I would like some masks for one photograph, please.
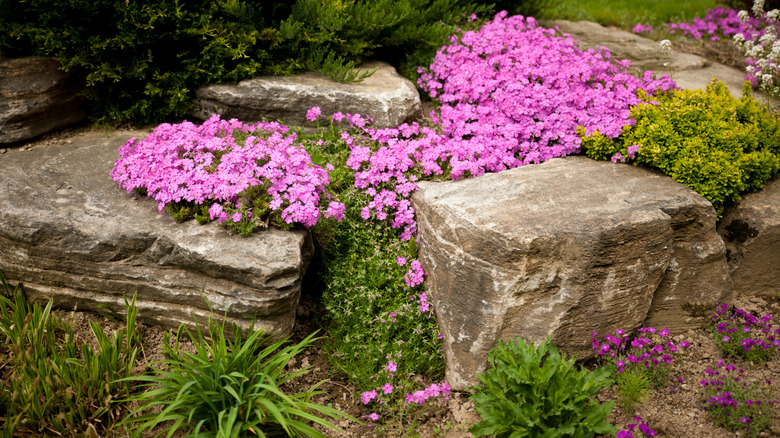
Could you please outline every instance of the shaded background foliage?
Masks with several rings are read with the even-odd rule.
[[[9,57],[34,55],[53,56],[82,84],[92,119],[107,122],[155,123],[180,119],[190,108],[194,90],[206,84],[231,82],[262,75],[290,75],[308,68],[345,81],[351,68],[368,59],[381,59],[391,63],[410,79],[416,80],[418,66],[427,66],[434,53],[460,25],[468,23],[471,12],[487,18],[494,2],[467,0],[298,0],[284,2],[257,0],[0,0],[0,55]],[[498,7],[510,9],[514,13],[536,14],[548,0],[500,1]]]

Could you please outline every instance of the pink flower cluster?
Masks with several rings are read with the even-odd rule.
[[[446,381],[440,384],[433,384],[423,390],[418,390],[411,394],[406,394],[406,404],[412,403],[423,404],[430,398],[443,397],[447,398],[452,390]]]
[[[199,126],[188,122],[160,125],[141,142],[132,137],[119,151],[120,156],[111,172],[112,178],[128,191],[138,188],[144,188],[148,195],[157,201],[160,211],[170,203],[186,202],[209,205],[210,218],[222,222],[229,221],[253,220],[253,211],[239,202],[239,196],[251,187],[262,186],[269,196],[268,210],[281,212],[281,217],[287,224],[300,223],[307,227],[314,226],[320,217],[320,195],[329,181],[327,170],[313,164],[309,155],[298,142],[295,133],[289,134],[286,126],[273,122],[261,122],[248,126],[237,120],[224,121],[215,115]],[[342,218],[345,206],[332,201],[324,214],[329,217]]]
[[[738,11],[723,6],[719,6],[712,9],[708,9],[706,15],[702,18],[696,17],[690,22],[668,23],[666,26],[670,34],[680,33],[695,39],[702,39],[706,35],[710,40],[715,41],[719,40],[721,35],[730,37],[739,33],[743,34],[748,39],[754,40],[760,38],[761,21],[753,17],[743,21],[738,17]]]
[[[616,360],[615,364],[620,374],[634,363],[641,363],[647,368],[662,364],[670,365],[674,360],[673,355],[680,354],[682,349],[688,348],[688,343],[683,341],[678,344],[670,341],[662,341],[670,334],[667,329],[656,330],[652,327],[643,327],[638,330],[641,334],[631,340],[622,329],[616,330],[616,336],[606,335],[603,341],[599,341],[596,332],[592,332],[592,348],[597,356],[609,357]],[[656,344],[650,339],[650,335],[655,335],[662,340]],[[627,355],[627,349],[629,345],[634,349]]]
[[[666,75],[655,81],[652,72],[646,72],[641,81],[628,73],[629,61],[614,61],[606,48],[582,51],[571,36],[555,37],[556,30],[539,27],[534,19],[520,16],[507,17],[503,11],[477,31],[466,32],[459,38],[453,37],[450,44],[439,50],[428,72],[421,70],[420,86],[441,103],[439,124],[444,136],[453,178],[469,175],[477,176],[487,172],[497,172],[531,163],[537,163],[578,152],[581,141],[576,129],[581,125],[589,135],[598,130],[602,135],[613,138],[619,135],[623,126],[632,123],[629,107],[641,103],[636,91],[642,89],[650,94],[675,88],[674,82]]]

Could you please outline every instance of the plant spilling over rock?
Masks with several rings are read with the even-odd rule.
[[[734,40],[743,50],[746,57],[746,76],[753,86],[759,85],[765,92],[776,99],[780,99],[780,9],[774,9],[768,12],[763,10],[764,0],[756,0],[752,9],[755,18],[750,17],[747,11],[740,11],[739,16],[743,22],[755,23],[755,29],[751,29],[751,26],[747,26],[746,32],[734,35]]]
[[[220,325],[210,319],[207,334],[202,333],[199,326],[194,334],[181,325],[171,345],[170,334],[166,334],[163,347],[165,357],[154,370],[154,375],[130,377],[124,380],[140,382],[147,390],[132,399],[143,404],[132,413],[139,416],[128,416],[123,422],[133,426],[135,437],[166,421],[174,421],[168,430],[168,437],[181,428],[193,431],[193,436],[235,437],[252,435],[265,436],[326,437],[307,423],[312,422],[334,429],[331,423],[320,416],[336,419],[354,419],[329,406],[324,406],[310,401],[311,397],[322,392],[315,389],[324,382],[320,381],[307,391],[290,395],[283,392],[280,386],[311,371],[311,366],[294,372],[286,369],[288,362],[314,342],[314,333],[298,344],[285,346],[287,338],[270,344],[261,330],[255,331],[252,325],[246,337],[235,324],[230,331],[225,325],[224,319]],[[184,332],[196,348],[195,354],[180,351],[178,347]],[[163,408],[155,413],[154,406]]]
[[[780,170],[780,120],[749,95],[750,87],[746,82],[741,99],[734,99],[722,83],[714,81],[703,90],[679,90],[652,98],[646,97],[646,103],[632,108],[631,117],[636,123],[624,129],[619,137],[614,139],[599,132],[588,133],[581,129],[584,151],[591,158],[616,162],[631,162],[635,165],[645,165],[656,168],[710,200],[720,219],[725,203],[741,199],[740,194],[759,189]]]
[[[13,377],[7,380],[8,385],[0,384],[0,428],[10,436],[22,435],[41,436],[53,433],[68,436],[97,434],[111,428],[118,418],[127,412],[126,400],[136,386],[120,379],[131,376],[140,344],[135,325],[136,316],[135,297],[127,305],[126,326],[110,335],[105,334],[99,325],[90,320],[90,325],[97,347],[96,351],[85,343],[79,351],[75,341],[73,326],[52,313],[53,303],[50,299],[45,308],[27,303],[19,285],[12,291],[0,272],[0,341],[0,359],[13,368]]]
[[[713,316],[715,327],[711,330],[716,342],[723,352],[731,356],[741,358],[754,363],[763,363],[770,359],[774,350],[780,346],[780,328],[774,329],[771,322],[772,314],[766,314],[760,318],[742,309],[723,304]]]
[[[506,17],[506,13],[500,13],[479,30],[452,37],[450,43],[440,49],[428,70],[423,72],[419,85],[441,103],[439,125],[453,155],[450,161],[453,177],[475,176],[548,160],[579,152],[581,140],[576,134],[576,128],[583,125],[589,134],[598,131],[610,138],[618,136],[625,124],[630,123],[630,107],[641,102],[636,92],[643,90],[652,93],[676,87],[668,76],[654,81],[652,72],[646,72],[641,80],[628,74],[629,61],[613,61],[606,49],[581,51],[571,37],[554,37],[555,31],[539,27],[534,19],[520,16]]]
[[[615,336],[606,335],[602,341],[598,340],[597,333],[593,332],[592,347],[598,357],[605,361],[607,367],[617,372],[615,379],[619,396],[619,402],[624,410],[631,412],[636,404],[652,390],[666,385],[672,373],[675,359],[680,357],[684,349],[688,347],[688,343],[684,341],[676,344],[666,337],[670,334],[667,329],[656,330],[652,327],[641,327],[636,337],[631,338],[621,329],[616,330]]]
[[[466,11],[481,14],[489,10],[487,6],[468,0],[418,0],[346,1],[328,2],[318,0],[274,1],[216,1],[196,0],[184,2],[85,0],[69,1],[32,0],[0,2],[0,56],[46,55],[56,57],[65,69],[82,82],[92,117],[109,121],[158,122],[180,118],[188,112],[195,89],[210,83],[234,82],[251,77],[267,75],[289,75],[310,67],[339,80],[358,80],[351,67],[365,60],[379,58],[400,66],[402,72],[414,76],[416,67],[429,61],[435,52],[457,28],[459,23],[467,23]]]
[[[482,420],[469,430],[477,436],[514,437],[569,436],[593,437],[597,434],[616,433],[616,429],[605,420],[613,408],[614,401],[600,405],[595,398],[601,389],[609,384],[609,371],[604,368],[591,372],[581,368],[575,370],[574,359],[564,360],[549,339],[535,347],[519,338],[505,344],[501,341],[489,354],[490,368],[478,377],[484,386],[475,388],[476,392],[471,397]]]
[[[178,221],[195,217],[201,224],[215,219],[226,224],[231,231],[247,236],[258,226],[267,226],[270,220],[282,228],[288,228],[297,223],[309,228],[318,222],[321,208],[325,210],[325,217],[343,217],[343,204],[331,201],[325,209],[325,198],[320,196],[329,181],[327,170],[313,164],[309,155],[297,141],[296,133],[288,134],[288,128],[277,123],[260,122],[253,125],[246,125],[236,120],[224,121],[215,115],[200,126],[187,122],[175,125],[163,124],[142,141],[132,138],[119,150],[120,157],[111,173],[112,178],[127,190],[140,189],[158,202],[160,212],[167,206]]]
[[[769,386],[772,381],[746,381],[743,370],[732,364],[727,364],[721,359],[717,364],[718,368],[705,370],[706,377],[700,382],[702,386],[701,397],[707,405],[709,417],[718,425],[734,431],[743,430],[751,437],[757,437],[761,432],[769,427],[771,414],[777,401],[769,399],[770,395]]]

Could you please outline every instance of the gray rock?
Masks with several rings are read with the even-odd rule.
[[[96,310],[101,304],[123,311],[124,299],[138,293],[139,320],[174,328],[181,323],[206,322],[212,308],[216,316],[246,327],[257,317],[257,327],[279,336],[291,333],[303,274],[313,250],[310,234],[305,231],[287,232],[273,229],[256,233],[250,237],[230,236],[225,229],[214,223],[201,226],[193,221],[178,224],[167,214],[158,214],[156,202],[146,197],[136,197],[120,188],[108,175],[118,155],[118,148],[131,136],[145,137],[146,131],[121,131],[108,134],[93,131],[73,137],[71,144],[5,154],[0,159],[0,243],[0,268],[10,280],[23,282],[29,298],[40,301],[52,298],[58,307]]]
[[[544,26],[550,28],[558,28],[559,34],[568,34],[581,42],[580,48],[585,49],[592,48],[607,47],[614,59],[627,59],[632,62],[631,71],[635,74],[649,69],[658,74],[669,74],[679,87],[685,89],[702,89],[716,78],[725,84],[736,98],[741,97],[745,74],[738,69],[707,60],[699,56],[672,50],[670,57],[663,56],[658,42],[644,37],[612,27],[605,27],[596,23],[585,21],[550,20],[542,22]],[[776,106],[777,102],[770,102],[762,93],[754,92],[754,97],[766,103]]]
[[[55,129],[65,127],[83,120],[87,115],[78,107],[82,99],[77,95],[79,88],[71,82],[68,75],[59,69],[60,63],[53,58],[41,57],[26,57],[24,58],[0,58],[0,143],[12,143],[29,139]]]
[[[477,374],[486,369],[488,353],[500,339],[507,340],[520,336],[529,341],[540,341],[550,336],[563,351],[583,359],[592,356],[591,333],[608,334],[619,328],[629,331],[646,324],[682,332],[703,322],[682,309],[683,305],[712,307],[730,297],[732,290],[723,241],[715,230],[716,213],[709,202],[688,188],[659,173],[636,167],[595,161],[584,157],[569,157],[466,180],[440,183],[423,182],[413,198],[418,224],[418,242],[421,259],[443,339],[447,378],[452,388],[463,389],[478,383]]]
[[[243,81],[236,85],[210,85],[197,90],[192,115],[205,119],[216,113],[221,114],[223,119],[236,118],[244,121],[281,120],[288,124],[300,126],[311,123],[305,121],[306,112],[315,105],[322,109],[321,122],[336,112],[367,115],[373,118],[375,127],[394,127],[419,115],[421,107],[419,95],[414,85],[408,80],[398,74],[392,66],[381,62],[373,62],[362,65],[361,70],[379,68],[374,74],[361,82],[348,84],[335,82],[317,73],[309,72],[294,76],[263,77]]]
[[[731,270],[731,275],[736,291],[743,294],[761,296],[768,298],[780,293],[780,178],[768,182],[762,191],[744,195],[742,200],[725,209],[723,217],[718,224],[718,230],[726,244],[727,256]]]

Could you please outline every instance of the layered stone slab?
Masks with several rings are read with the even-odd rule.
[[[26,57],[22,58],[0,58],[0,144],[24,141],[55,129],[65,127],[83,120],[87,115],[78,107],[82,100],[78,95],[79,88],[71,81],[69,75],[60,70],[60,64],[55,58],[41,57]]]
[[[174,328],[182,323],[206,322],[212,310],[218,319],[226,314],[228,320],[246,328],[256,318],[258,327],[278,336],[291,334],[303,275],[313,250],[310,234],[305,231],[291,232],[271,229],[259,232],[248,238],[228,235],[227,231],[215,223],[200,226],[193,221],[178,224],[167,214],[158,214],[157,204],[150,199],[129,194],[112,181],[109,174],[118,155],[118,148],[132,136],[145,137],[146,131],[120,131],[109,134],[92,131],[72,138],[71,144],[36,148],[32,151],[12,150],[0,157],[0,268],[11,281],[22,281],[30,299],[40,301],[52,298],[58,307],[94,310],[104,304],[122,312],[125,298],[138,293],[139,320]]]
[[[718,224],[718,230],[726,244],[728,260],[735,289],[740,293],[771,298],[780,293],[780,179],[775,179],[768,182],[761,191],[744,195],[742,200],[725,209],[723,217]]]
[[[242,81],[235,85],[210,85],[197,90],[192,114],[204,120],[214,114],[221,114],[223,119],[236,118],[243,121],[281,120],[288,124],[299,126],[310,125],[305,119],[307,110],[315,106],[320,107],[323,115],[319,120],[327,122],[332,114],[337,112],[367,115],[374,119],[374,126],[380,128],[395,127],[418,116],[421,110],[420,97],[414,85],[407,79],[398,74],[392,66],[383,62],[370,62],[361,66],[361,71],[377,69],[375,73],[363,81],[355,83],[339,83],[312,71],[293,76],[261,77]]]
[[[517,337],[539,342],[549,336],[565,352],[583,358],[592,357],[591,333],[608,334],[619,328],[629,331],[644,325],[665,327],[675,333],[701,325],[702,319],[683,309],[711,307],[730,298],[732,289],[723,241],[715,230],[716,214],[708,200],[662,174],[641,168],[596,161],[583,157],[568,157],[467,180],[435,183],[424,182],[412,198],[418,221],[418,243],[428,288],[435,307],[445,355],[447,379],[454,388],[463,389],[478,383],[477,374],[486,370],[488,353],[500,339],[507,340]]]

